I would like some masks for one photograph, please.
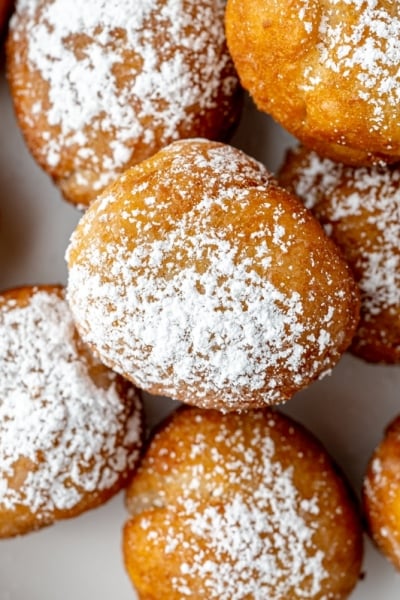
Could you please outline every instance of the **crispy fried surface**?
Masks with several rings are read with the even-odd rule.
[[[397,3],[381,0],[377,2],[304,0],[228,0],[226,16],[227,42],[243,85],[249,91],[260,109],[270,114],[306,146],[327,157],[350,164],[367,165],[381,161],[394,162],[400,158],[400,127],[398,115],[398,98],[400,83],[398,64],[400,22]]]
[[[241,106],[241,95],[236,74],[226,47],[223,24],[224,0],[183,0],[182,4],[167,0],[156,0],[138,8],[136,4],[125,0],[110,2],[95,0],[40,0],[35,6],[18,3],[8,39],[8,75],[17,117],[29,148],[38,162],[54,178],[67,200],[84,207],[108,184],[127,168],[150,156],[175,139],[202,136],[214,139],[225,139],[239,116]]]
[[[137,462],[141,443],[142,431],[140,402],[133,387],[100,364],[78,337],[65,301],[63,289],[58,286],[41,286],[14,289],[0,294],[0,538],[26,533],[65,518],[69,518],[102,504],[123,487]]]
[[[384,437],[371,457],[365,476],[363,494],[365,511],[371,535],[374,541],[383,554],[391,561],[396,568],[400,571],[400,418],[398,417],[387,427]]]
[[[352,352],[370,362],[400,363],[400,195],[399,191],[400,171],[399,166],[349,167],[320,157],[315,153],[301,148],[289,153],[279,175],[280,182],[300,197],[324,226],[329,235],[342,251],[353,272],[361,292],[361,316],[357,331],[351,346]]]
[[[68,253],[69,270],[68,297],[81,335],[99,353],[103,361],[147,391],[165,395],[203,407],[231,410],[281,402],[334,366],[351,341],[358,317],[358,291],[347,266],[318,223],[296,198],[277,186],[264,167],[234,148],[204,140],[192,140],[175,143],[125,174],[88,210],[72,237]]]
[[[302,428],[290,419],[270,410],[223,414],[195,409],[185,409],[177,412],[160,428],[150,443],[142,463],[127,491],[127,506],[131,516],[125,527],[123,546],[126,567],[141,599],[154,600],[164,597],[173,600],[189,595],[195,599],[250,600],[346,599],[357,581],[362,553],[362,533],[358,517],[345,484],[321,446]]]

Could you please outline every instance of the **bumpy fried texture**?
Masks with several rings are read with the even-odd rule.
[[[233,410],[281,402],[333,367],[352,339],[358,317],[359,304],[357,286],[337,249],[299,200],[277,186],[263,166],[232,147],[204,140],[175,142],[151,159],[128,171],[89,208],[72,237],[67,255],[69,266],[68,299],[83,339],[92,346],[104,362],[149,392],[168,396],[203,407]]]
[[[17,116],[29,148],[40,165],[53,177],[67,199],[76,204],[85,206],[109,183],[128,167],[150,156],[162,147],[176,139],[200,136],[224,140],[237,120],[241,106],[241,95],[237,77],[226,45],[224,29],[224,0],[151,0],[139,4],[130,0],[39,0],[35,3],[18,0],[16,6],[16,14],[12,20],[8,44],[8,74]]]
[[[177,599],[188,596],[196,600],[255,600],[346,599],[357,582],[362,554],[362,533],[357,513],[344,483],[321,445],[294,421],[270,410],[223,414],[213,411],[186,409],[177,412],[156,433],[128,490],[126,500],[131,517],[124,529],[123,546],[126,567],[141,600]]]
[[[346,163],[360,166],[373,164],[380,161],[393,162],[400,158],[400,123],[398,109],[400,82],[398,59],[400,48],[400,21],[397,2],[349,0],[269,0],[227,0],[226,29],[228,45],[243,86],[249,91],[259,108],[271,115],[306,146],[327,157]]]
[[[400,571],[400,417],[397,417],[387,428],[383,439],[373,454],[369,463],[365,477],[363,493],[365,512],[371,536],[381,551],[393,564]]]
[[[98,362],[78,337],[62,289],[55,286],[17,288],[0,294],[0,538],[26,533],[65,518],[69,518],[102,504],[123,487],[137,462],[141,443],[142,422],[140,402],[133,387]]]
[[[300,148],[288,153],[279,175],[281,184],[296,193],[324,226],[326,231],[340,248],[352,269],[361,291],[361,316],[358,328],[351,347],[353,353],[370,362],[400,363],[400,170],[398,166],[354,168],[320,158],[316,153]]]

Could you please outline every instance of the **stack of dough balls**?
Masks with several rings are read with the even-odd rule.
[[[0,538],[26,533],[65,518],[69,518],[102,504],[123,487],[137,464],[142,435],[141,407],[135,389],[97,361],[78,337],[62,288],[51,286],[19,288],[0,294]]]
[[[365,477],[363,493],[365,512],[371,536],[379,548],[398,570],[400,570],[400,417],[397,417],[387,428],[383,439],[374,452],[370,460]]]
[[[384,0],[281,0],[277,1],[255,0],[227,0],[226,31],[228,45],[243,86],[249,91],[259,108],[268,113],[306,146],[329,158],[347,163],[361,166],[381,162],[397,162],[400,158],[400,128],[399,109],[400,77],[399,65],[400,45],[400,20],[397,3]]]
[[[278,186],[262,165],[230,146],[204,140],[188,140],[173,143],[153,157],[130,169],[90,206],[73,234],[67,254],[69,268],[68,299],[80,334],[103,362],[148,392],[167,396],[202,407],[229,410],[252,408],[285,401],[302,388],[331,369],[351,342],[358,319],[359,303],[357,287],[345,262],[318,222],[304,207],[300,200]]]
[[[17,117],[29,148],[38,162],[60,187],[65,198],[84,207],[109,183],[128,167],[148,157],[173,140],[197,136],[224,140],[238,118],[241,106],[241,94],[235,70],[226,46],[224,27],[225,0],[39,0],[35,1],[17,0],[16,11],[11,23],[8,45],[8,75]]]
[[[311,435],[290,419],[267,409],[240,414],[182,408],[162,425],[151,442],[127,492],[127,504],[131,517],[124,529],[123,546],[126,567],[141,600],[181,600],[185,597],[212,600],[346,600],[358,580],[362,555],[362,531],[357,512],[344,482],[324,450]]]
[[[375,362],[400,363],[400,170],[398,166],[350,167],[321,158],[314,152],[300,148],[289,153],[279,175],[280,183],[298,195],[313,212],[342,251],[352,269],[361,291],[361,319],[351,347],[353,352],[364,359]]]

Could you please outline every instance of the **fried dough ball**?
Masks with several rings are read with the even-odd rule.
[[[267,409],[238,414],[186,408],[175,413],[159,430],[151,442],[127,492],[127,506],[131,516],[124,529],[123,548],[126,567],[141,600],[180,600],[184,597],[213,600],[292,600],[316,599],[345,600],[358,580],[362,553],[362,532],[358,516],[345,484],[323,448],[311,435],[291,419]]]
[[[371,536],[381,551],[393,564],[400,571],[400,417],[397,417],[387,428],[383,439],[376,449],[371,458],[365,476],[363,494],[365,512]]]
[[[128,171],[89,208],[72,236],[67,256],[69,266],[68,299],[81,336],[98,354],[103,362],[149,392],[167,396],[202,407],[234,410],[289,400],[295,392],[332,368],[351,341],[357,323],[359,304],[357,287],[335,246],[299,200],[277,186],[263,166],[231,146],[203,140],[187,140],[174,143],[150,159]]]
[[[370,362],[400,363],[400,166],[380,166],[354,168],[320,158],[316,153],[301,148],[289,153],[279,175],[280,182],[300,197],[324,226],[327,232],[341,249],[352,269],[361,291],[361,316],[359,325],[351,347],[353,353]]]
[[[60,519],[69,518],[102,504],[123,487],[137,462],[142,438],[142,413],[139,399],[133,387],[98,362],[78,337],[62,288],[55,286],[16,288],[0,295],[0,538],[22,534],[51,524]]]
[[[397,3],[383,0],[283,0],[275,1],[254,0],[227,0],[226,31],[228,45],[243,86],[249,91],[259,108],[271,115],[306,146],[329,158],[358,166],[397,161],[400,157],[400,129],[399,108],[400,82],[399,62],[400,46],[400,20]]]
[[[122,171],[148,157],[173,140],[197,136],[224,140],[239,116],[241,105],[241,95],[237,77],[225,42],[224,23],[225,0],[43,0],[18,0],[8,42],[8,74],[17,116],[27,143],[35,158],[60,187],[66,199],[84,207]]]

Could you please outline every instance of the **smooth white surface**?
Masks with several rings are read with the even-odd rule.
[[[107,505],[78,518],[14,540],[0,541],[0,600],[134,600],[135,596],[123,568],[121,552],[121,528],[126,517],[121,494]],[[60,194],[29,156],[15,122],[6,84],[3,77],[0,83],[0,289],[31,283],[66,283],[66,270],[63,257],[69,236],[79,218],[79,212],[61,200]],[[283,410],[295,417],[319,437],[347,475],[357,494],[360,490],[363,472],[371,452],[381,437],[384,427],[400,410],[400,367],[370,366],[351,356],[345,356],[331,377],[315,384],[288,403]],[[233,142],[274,170],[281,162],[284,149],[292,142],[290,137],[248,103],[241,123]],[[351,596],[351,600],[400,600],[400,576],[372,547],[367,540],[364,568],[365,576]],[[170,410],[173,403],[164,399],[146,398],[149,425],[153,424]]]

